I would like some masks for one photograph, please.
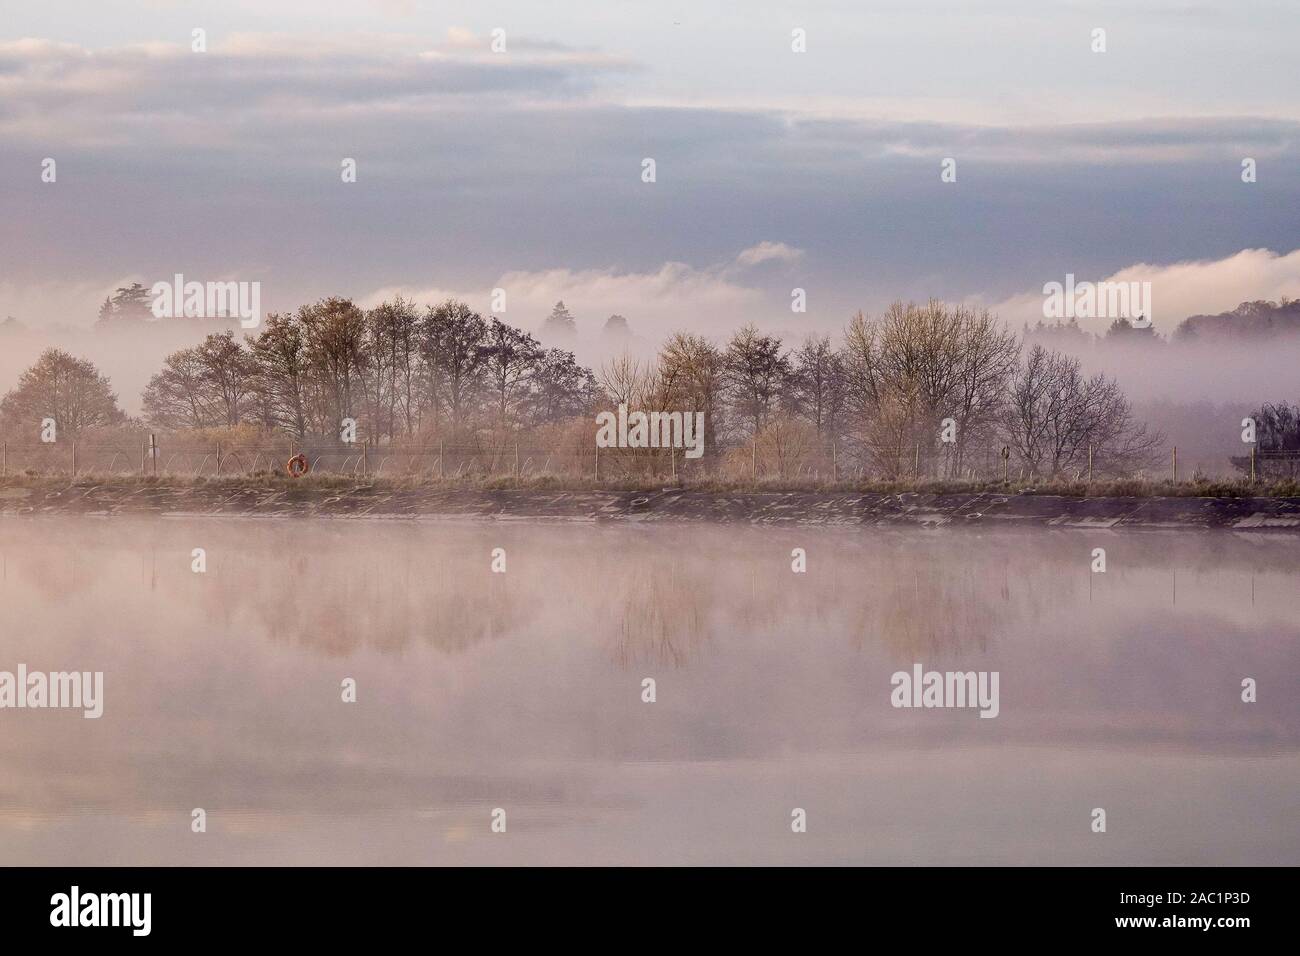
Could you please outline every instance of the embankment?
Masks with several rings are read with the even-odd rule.
[[[652,491],[615,490],[505,489],[435,485],[389,485],[361,482],[324,485],[231,481],[200,483],[51,481],[0,484],[0,516],[67,515],[252,516],[310,518],[419,518],[552,519],[603,521],[697,521],[942,527],[1232,530],[1300,533],[1300,497],[1074,497],[1045,494],[981,492],[923,493],[870,493],[835,491],[725,491],[669,488]]]

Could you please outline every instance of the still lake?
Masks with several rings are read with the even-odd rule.
[[[62,517],[0,519],[0,671],[103,671],[103,717],[87,720],[76,710],[0,708],[0,864],[1300,864],[1300,536],[1133,532],[916,530],[516,522]],[[891,675],[920,663],[926,670],[999,672],[999,716],[985,720],[973,709],[902,709],[891,706]],[[1257,680],[1258,702],[1242,702],[1242,679]],[[192,809],[206,811],[206,833],[191,832]],[[1093,808],[1106,810],[1106,833],[1092,832]],[[807,832],[792,833],[793,809],[806,811]],[[792,549],[805,550],[807,572],[792,572]],[[1093,573],[1093,548],[1106,549],[1106,572]],[[506,833],[492,832],[494,809],[505,810]],[[346,678],[356,681],[356,702],[342,701]],[[504,549],[505,574],[492,571],[495,548]],[[206,571],[194,572],[194,548],[203,548]],[[654,703],[643,701],[644,679],[654,679]]]

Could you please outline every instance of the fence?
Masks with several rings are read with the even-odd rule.
[[[444,443],[414,446],[296,442],[287,439],[255,443],[200,443],[157,436],[143,443],[111,442],[0,442],[0,476],[148,475],[194,477],[233,477],[283,473],[291,456],[303,455],[314,473],[360,477],[456,478],[549,475],[606,479],[633,476],[675,477],[704,470],[701,462],[685,459],[681,449],[607,449],[519,442],[487,443]]]
[[[990,480],[1024,478],[1023,469],[1007,468],[1007,461],[989,452],[957,472],[942,455],[923,458],[920,445],[887,473],[864,465],[861,454],[850,454],[829,445],[787,448],[767,443],[717,443],[701,458],[687,459],[681,449],[603,448],[571,442],[548,445],[535,442],[481,441],[419,445],[344,444],[315,441],[300,443],[287,438],[248,443],[202,443],[183,436],[156,435],[138,444],[121,440],[47,443],[0,442],[0,475],[147,475],[197,477],[232,477],[283,473],[290,456],[304,455],[312,472],[353,477],[461,478],[559,476],[601,480],[640,478],[672,479],[716,475],[729,478],[833,481],[895,476],[899,479],[950,477]],[[1300,477],[1300,452],[1284,451],[1231,459],[1232,464],[1251,479]],[[1175,447],[1166,474],[1176,482],[1181,475]],[[1086,468],[1079,466],[1077,478],[1092,480],[1091,459]]]
[[[315,441],[302,443],[286,438],[251,443],[201,442],[182,436],[155,435],[139,444],[122,440],[44,443],[11,441],[0,444],[0,475],[145,475],[199,477],[231,477],[283,473],[291,456],[304,455],[313,473],[360,477],[463,478],[549,475],[601,480],[631,478],[676,479],[720,474],[733,478],[770,478],[822,480],[862,478],[865,471],[828,446],[796,449],[756,447],[751,443],[717,443],[700,458],[687,458],[682,448],[604,448],[572,442],[551,444],[508,440],[412,445],[345,444]]]

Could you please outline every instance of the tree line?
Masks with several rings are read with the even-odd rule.
[[[143,423],[175,431],[246,426],[303,440],[338,441],[343,419],[354,419],[359,440],[378,445],[517,435],[551,425],[567,427],[578,442],[594,436],[593,414],[624,403],[633,410],[703,412],[707,468],[746,454],[767,473],[830,472],[897,478],[914,474],[963,477],[1001,474],[1005,448],[1008,469],[1047,478],[1080,472],[1090,463],[1098,474],[1131,474],[1154,463],[1162,437],[1135,420],[1131,406],[1113,378],[1082,373],[1078,359],[1037,345],[1027,346],[991,314],[945,303],[896,303],[877,316],[854,315],[838,342],[817,334],[792,347],[748,324],[720,343],[696,333],[676,332],[647,360],[624,356],[593,370],[580,365],[571,351],[545,347],[532,335],[453,300],[421,308],[401,297],[366,310],[343,298],[328,298],[290,313],[269,315],[259,331],[240,340],[229,330],[170,354],[142,393]],[[0,402],[0,430],[26,434],[44,417],[56,417],[63,437],[127,422],[106,379],[86,361],[49,349]]]
[[[356,420],[359,434],[374,443],[408,440],[433,432],[456,437],[483,426],[505,431],[583,415],[600,396],[592,372],[578,364],[572,352],[542,346],[532,335],[493,318],[485,319],[461,302],[449,301],[422,309],[401,298],[365,311],[346,299],[329,298],[289,314],[269,314],[260,332],[240,342],[231,332],[209,335],[201,344],[172,353],[146,386],[141,403],[146,421],[163,428],[212,428],[248,424],[285,432],[298,439],[337,437],[342,419]]]
[[[1003,448],[1018,474],[1052,477],[1083,470],[1090,461],[1097,472],[1132,473],[1154,463],[1162,438],[1135,420],[1130,404],[1113,378],[1083,374],[1078,359],[1037,346],[1027,348],[991,314],[933,300],[923,305],[895,303],[879,316],[854,315],[837,347],[828,336],[811,336],[794,349],[748,325],[719,347],[697,334],[677,333],[663,346],[654,362],[640,363],[624,358],[602,369],[599,380],[612,400],[650,409],[699,411],[705,414],[706,444],[747,445],[782,473],[811,461],[827,471],[840,466],[891,479],[914,475],[970,477],[1000,472]]]

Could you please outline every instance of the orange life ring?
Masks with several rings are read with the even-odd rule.
[[[290,458],[286,464],[286,470],[290,477],[297,478],[307,474],[310,470],[310,464],[308,460],[304,455],[300,453]]]

